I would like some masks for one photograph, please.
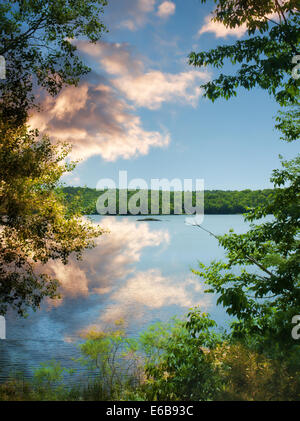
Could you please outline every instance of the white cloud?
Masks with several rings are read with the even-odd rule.
[[[109,2],[107,9],[106,7],[105,19],[109,28],[123,28],[132,31],[136,31],[142,28],[150,22],[154,22],[157,20],[157,16],[160,18],[167,18],[175,13],[176,5],[174,1],[166,0],[167,1],[159,0],[114,0]]]
[[[174,14],[176,9],[176,4],[171,1],[165,1],[159,5],[157,15],[162,18],[166,18]]]
[[[210,32],[214,33],[217,38],[230,36],[234,36],[240,38],[244,36],[247,32],[247,26],[245,22],[241,26],[237,26],[234,28],[227,27],[221,22],[216,22],[212,20],[214,16],[210,15],[205,18],[205,23],[198,32],[198,37],[204,33]],[[266,15],[266,17],[261,17],[261,19],[257,18],[257,20],[264,20],[267,18],[271,20],[278,21],[279,17],[277,13],[273,13]],[[287,0],[282,0],[282,5],[283,3]]]
[[[235,36],[238,38],[240,38],[245,35],[246,31],[247,33],[247,28],[246,24],[241,25],[240,27],[232,28],[226,27],[223,23],[219,22],[213,22],[211,16],[207,16],[205,19],[205,23],[198,32],[199,37],[201,34],[205,33],[210,32],[214,33],[217,38],[222,37],[227,37],[228,35]]]
[[[85,54],[92,58],[94,62],[98,63],[100,70],[104,70],[111,75],[118,75],[131,74],[133,75],[142,73],[144,70],[144,65],[142,59],[136,57],[133,50],[129,44],[125,43],[111,43],[99,41],[95,45],[84,41],[76,41],[75,45],[77,46],[81,53]]]
[[[126,19],[121,19],[119,26],[127,29],[131,31],[134,31],[144,26],[148,21],[148,15],[153,12],[154,13],[156,0],[125,0],[125,3],[127,3],[127,7],[124,11],[125,16],[127,15]],[[124,0],[120,0],[123,2],[124,4]]]
[[[137,4],[139,12],[140,11],[146,13],[152,12],[154,9],[156,0],[138,0],[138,4]]]
[[[151,269],[144,272],[139,272],[133,277],[128,280],[125,285],[116,292],[111,298],[119,302],[133,302],[151,308],[159,308],[168,305],[174,304],[185,307],[190,307],[196,304],[197,300],[189,290],[187,286],[191,284],[193,280],[189,279],[179,285],[173,282],[175,280],[169,277],[164,277],[158,269]]]
[[[109,297],[112,303],[100,317],[97,325],[101,327],[116,320],[122,318],[127,321],[134,320],[135,324],[144,317],[146,312],[156,310],[156,312],[163,307],[174,305],[187,309],[197,305],[204,311],[208,310],[212,303],[212,297],[204,293],[204,288],[195,277],[178,280],[172,277],[166,277],[157,269],[150,269],[146,271],[138,272],[127,280],[125,284]]]

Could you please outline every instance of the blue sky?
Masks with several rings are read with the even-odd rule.
[[[71,142],[73,146],[73,157],[82,160],[73,173],[63,179],[67,184],[94,187],[100,178],[111,178],[117,182],[119,170],[128,170],[128,179],[143,178],[150,184],[150,178],[181,178],[204,179],[206,189],[242,190],[247,188],[258,189],[271,187],[269,180],[272,170],[280,166],[278,155],[282,154],[287,160],[296,154],[296,144],[287,144],[279,139],[279,133],[274,130],[274,118],[279,106],[263,91],[256,89],[250,92],[241,90],[237,97],[228,101],[222,100],[212,103],[201,95],[199,85],[217,76],[218,72],[214,69],[195,69],[187,64],[187,56],[192,51],[208,50],[222,44],[230,44],[247,36],[243,27],[228,31],[223,26],[209,23],[209,15],[213,11],[214,1],[202,6],[199,0],[110,0],[109,5],[105,10],[104,19],[109,31],[96,46],[82,41],[77,42],[79,52],[92,68],[92,72],[85,77],[78,88],[66,88],[55,100],[48,98],[44,105],[44,111],[33,117],[33,123],[49,131],[52,136]],[[231,72],[235,69],[227,64],[223,71]]]

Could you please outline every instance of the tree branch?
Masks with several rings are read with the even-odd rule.
[[[266,268],[260,263],[255,259],[251,256],[245,255],[243,256],[248,260],[253,263],[270,276],[274,276],[274,274]],[[197,224],[196,226],[201,229],[207,232],[211,235],[218,240],[219,240],[217,236],[210,231],[201,226]]]
[[[0,55],[2,55],[6,53],[10,50],[15,48],[16,43],[20,43],[20,41],[24,41],[26,39],[30,38],[31,35],[37,31],[37,30],[43,28],[39,26],[41,25],[41,24],[45,19],[45,17],[43,15],[36,23],[33,27],[31,27],[25,32],[18,37],[17,37],[9,42],[7,46],[0,51]]]

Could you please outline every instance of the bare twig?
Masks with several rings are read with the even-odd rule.
[[[254,258],[245,254],[244,257],[248,260],[253,263],[270,276],[274,276],[274,274],[266,268]],[[218,240],[218,238],[215,234],[203,227],[197,224],[195,225],[194,225],[210,234],[211,235]]]

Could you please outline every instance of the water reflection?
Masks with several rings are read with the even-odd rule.
[[[47,272],[60,279],[62,300],[46,301],[39,312],[30,313],[27,319],[20,319],[11,311],[7,317],[7,339],[0,342],[0,377],[6,377],[11,370],[23,370],[28,376],[40,362],[54,358],[69,366],[71,358],[78,355],[74,343],[80,341],[80,333],[92,327],[104,329],[116,319],[123,318],[127,321],[130,334],[135,334],[149,324],[159,320],[166,320],[175,315],[182,316],[191,306],[199,305],[203,311],[209,311],[219,323],[224,323],[224,310],[216,308],[214,297],[204,294],[200,279],[191,275],[190,268],[197,266],[197,260],[207,263],[214,259],[223,257],[223,251],[218,245],[217,241],[202,231],[184,224],[185,216],[171,216],[160,222],[137,222],[135,217],[95,217],[95,223],[99,223],[111,232],[97,239],[97,247],[86,252],[80,262],[72,258],[68,266],[56,262],[48,265]],[[247,227],[241,216],[220,216],[205,217],[205,225],[217,234],[225,233],[230,228],[235,228],[236,232],[246,231]]]

